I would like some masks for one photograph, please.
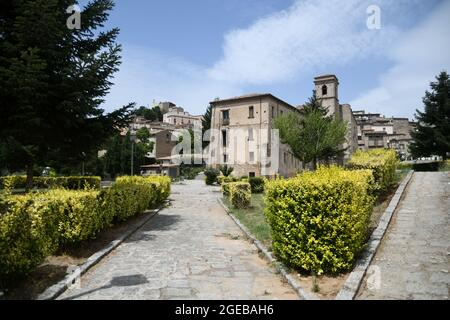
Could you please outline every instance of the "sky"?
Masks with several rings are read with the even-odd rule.
[[[423,109],[422,98],[430,83],[443,70],[450,71],[450,0],[276,0],[116,0],[116,5],[105,28],[119,27],[121,31],[118,41],[123,47],[121,68],[112,80],[114,84],[103,106],[108,112],[130,102],[151,107],[154,101],[171,101],[193,114],[203,114],[210,101],[250,93],[271,93],[293,105],[303,104],[312,94],[314,77],[323,74],[335,74],[340,81],[339,94],[340,103],[350,103],[353,109],[380,113],[390,116],[413,118],[416,109]],[[368,29],[367,22],[373,15],[373,11],[367,11],[372,4],[380,8],[380,29]]]

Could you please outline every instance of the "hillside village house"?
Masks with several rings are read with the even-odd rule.
[[[218,99],[210,103],[213,106],[211,128],[213,130],[208,154],[210,166],[217,168],[221,165],[228,164],[234,168],[234,176],[266,176],[271,177],[278,175],[289,177],[294,175],[303,169],[304,165],[301,161],[295,158],[289,146],[279,143],[279,137],[271,130],[274,126],[274,121],[277,117],[289,112],[298,112],[299,109],[269,93],[263,94],[252,94],[226,99]],[[344,147],[347,149],[344,159],[348,159],[358,146],[356,121],[349,105],[340,105],[338,98],[338,79],[333,75],[315,77],[315,88],[317,96],[325,107],[329,110],[329,114],[347,121],[349,128]]]
[[[416,128],[416,123],[411,121],[407,118],[397,118],[395,117],[387,118],[378,113],[367,113],[363,110],[353,112],[357,122],[358,138],[358,147],[362,150],[368,150],[374,148],[388,148],[396,150],[397,153],[401,159],[405,160],[410,158],[409,146],[412,141],[411,132]]]

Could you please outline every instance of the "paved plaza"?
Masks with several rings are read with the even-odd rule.
[[[217,199],[221,194],[218,187],[206,187],[203,181],[195,180],[173,185],[170,206],[164,209],[96,266],[82,277],[80,286],[74,286],[63,294],[59,299],[299,299],[290,285],[284,283],[273,267],[260,257],[255,246],[244,239],[244,235],[218,203]]]
[[[448,172],[416,172],[407,188],[404,198],[395,214],[388,230],[373,261],[359,293],[358,299],[449,299],[450,277],[450,180]]]

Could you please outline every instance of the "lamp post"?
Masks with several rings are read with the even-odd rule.
[[[135,175],[134,174],[134,142],[136,141],[136,137],[135,133],[132,132],[130,135],[131,147],[131,176]]]

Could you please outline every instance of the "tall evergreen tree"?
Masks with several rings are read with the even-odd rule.
[[[67,22],[70,15],[65,11],[74,4],[73,0],[5,0],[0,2],[0,114],[0,140],[7,148],[8,165],[15,169],[26,168],[27,174],[27,187],[31,188],[34,165],[44,163],[53,158],[68,162],[76,162],[101,144],[117,129],[127,122],[132,105],[125,106],[107,115],[100,107],[104,97],[109,91],[113,74],[119,69],[121,47],[114,42],[119,32],[117,28],[106,31],[102,29],[113,6],[112,0],[94,0],[88,3],[81,12],[81,29],[68,29]]]
[[[203,115],[202,122],[202,137],[204,137],[205,132],[206,132],[211,129],[212,111],[212,105],[209,105],[206,110],[205,114]],[[206,148],[209,144],[211,142],[207,141],[203,141],[203,148]]]
[[[410,146],[410,150],[413,156],[418,157],[424,156],[439,155],[445,160],[448,158],[450,151],[450,82],[448,73],[444,71],[435,79],[438,81],[430,83],[431,93],[427,90],[423,99],[424,108],[424,112],[416,110],[417,127],[415,131],[411,133],[413,141]]]

